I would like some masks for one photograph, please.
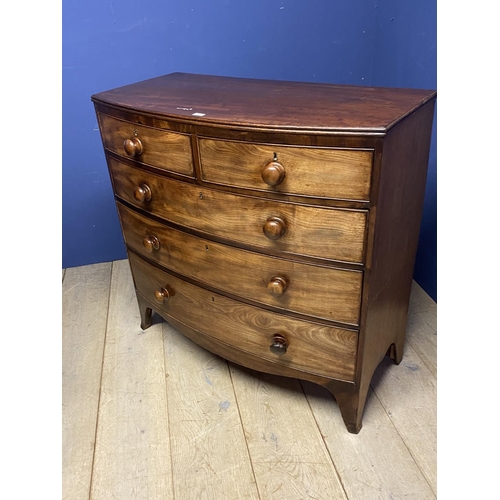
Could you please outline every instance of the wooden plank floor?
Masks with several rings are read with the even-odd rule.
[[[361,432],[357,436],[347,433],[334,398],[323,388],[310,383],[254,372],[227,362],[194,344],[157,317],[148,331],[142,332],[128,261],[63,269],[63,500],[95,499],[256,500],[348,499],[353,500],[436,499],[436,305],[418,285],[413,283],[405,355],[399,367],[386,358],[376,371],[366,405]]]

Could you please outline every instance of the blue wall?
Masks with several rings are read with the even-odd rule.
[[[371,85],[415,88],[436,89],[436,0],[420,0],[416,2],[402,2],[398,0],[380,1],[376,12],[375,28],[376,32],[371,80]],[[433,299],[437,301],[437,255],[436,251],[437,243],[436,228],[437,212],[436,205],[437,195],[436,118],[435,116],[432,136],[424,210],[414,275],[415,279]]]
[[[397,13],[398,2],[318,0],[247,0],[177,1],[171,0],[113,1],[89,0],[85,1],[65,0],[63,9],[63,268],[125,258],[125,252],[94,111],[90,99],[91,94],[148,78],[176,71],[246,77],[337,83],[435,88],[435,5],[426,0],[417,7],[407,6],[404,13]],[[426,262],[435,259],[435,181],[426,200],[426,224],[430,229],[422,232],[417,268],[422,284],[427,281],[435,287],[435,265],[431,270]],[[431,73],[424,78],[418,66],[409,62],[419,50],[424,54],[418,64],[425,63]],[[427,32],[426,42],[433,38],[434,50],[418,45],[421,41],[420,30]],[[418,16],[418,27],[411,22],[412,15]],[[434,199],[434,218],[430,209]]]

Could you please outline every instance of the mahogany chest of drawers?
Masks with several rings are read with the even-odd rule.
[[[435,91],[359,87],[243,79],[175,73],[93,95],[94,102],[138,299],[143,329],[149,327],[153,310],[199,345],[234,362],[261,371],[309,380],[327,387],[336,398],[348,430],[356,434],[360,430],[363,409],[373,371],[387,353],[398,364],[402,357],[409,299],[423,203],[435,98]]]

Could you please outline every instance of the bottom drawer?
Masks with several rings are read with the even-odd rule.
[[[253,307],[193,285],[159,269],[132,252],[129,252],[129,259],[137,291],[156,306],[157,310],[165,316],[169,316],[197,331],[226,343],[239,350],[259,357],[269,362],[321,376],[348,381],[354,381],[355,363],[358,336],[356,331],[335,328],[311,322],[299,320]]]

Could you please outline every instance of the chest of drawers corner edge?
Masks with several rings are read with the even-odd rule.
[[[335,396],[348,431],[358,434],[371,377],[386,354],[399,364],[402,359],[410,292],[422,213],[436,92],[422,90],[373,88],[246,79],[175,73],[92,95],[136,292],[143,330],[150,325],[153,310],[197,344],[233,362],[260,371],[308,380],[323,385]]]

